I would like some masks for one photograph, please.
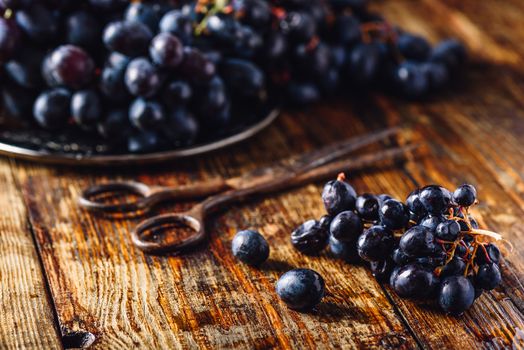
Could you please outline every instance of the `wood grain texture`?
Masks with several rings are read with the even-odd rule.
[[[503,2],[465,0],[375,1],[374,6],[391,20],[434,41],[449,36],[459,36],[470,48],[472,62],[457,84],[440,95],[421,102],[408,102],[382,96],[358,96],[342,101],[328,101],[307,110],[285,112],[273,126],[247,143],[198,159],[144,169],[94,169],[48,168],[21,162],[11,163],[11,170],[23,197],[46,274],[66,346],[77,345],[93,334],[95,348],[320,348],[524,349],[524,250],[518,248],[524,246],[524,153],[522,137],[524,130],[524,46],[524,3],[518,0],[507,0]],[[437,182],[451,188],[465,182],[475,183],[482,203],[474,211],[483,225],[504,235],[517,249],[506,255],[502,266],[504,282],[499,288],[483,295],[464,316],[457,318],[445,316],[434,307],[400,299],[386,286],[379,285],[365,267],[342,264],[325,253],[318,257],[307,257],[296,252],[289,243],[290,231],[307,219],[320,217],[323,213],[319,183],[231,208],[214,216],[209,225],[211,236],[208,243],[195,253],[179,257],[147,257],[132,246],[128,232],[139,220],[112,221],[90,215],[78,208],[76,201],[82,189],[91,184],[118,179],[134,179],[150,184],[177,185],[219,176],[235,176],[285,157],[389,125],[400,125],[410,130],[408,137],[425,144],[426,156],[395,165],[349,174],[349,178],[359,192],[390,193],[403,199],[415,186]],[[326,279],[329,295],[314,313],[302,314],[289,310],[275,297],[274,284],[279,275],[292,267],[310,267],[320,272]],[[271,247],[270,261],[257,270],[235,262],[229,251],[230,241],[237,229],[256,228],[267,237]],[[187,209],[191,203],[162,207],[162,212]],[[37,306],[48,311],[44,297]],[[5,168],[8,185],[10,171]]]
[[[52,306],[47,294],[45,280],[37,252],[29,227],[26,210],[20,193],[17,189],[16,183],[7,160],[0,160],[0,200],[3,204],[2,213],[0,217],[0,307],[2,311],[0,326],[0,348],[5,349],[35,348],[58,349],[62,347],[59,335],[55,325]]]

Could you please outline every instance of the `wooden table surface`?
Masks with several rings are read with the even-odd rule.
[[[299,112],[284,112],[273,126],[242,145],[198,159],[142,169],[80,169],[44,166],[5,159],[0,159],[0,233],[0,348],[62,348],[92,344],[96,348],[313,348],[366,348],[497,349],[524,348],[524,227],[522,223],[524,208],[524,3],[520,0],[490,1],[464,0],[383,0],[373,4],[392,21],[433,40],[454,35],[465,41],[473,58],[461,81],[448,91],[422,103],[411,103],[378,95],[364,95],[341,102],[324,103]],[[388,125],[400,125],[411,129],[410,138],[428,144],[426,157],[391,166],[348,175],[358,192],[390,193],[403,199],[413,187],[436,182],[451,188],[466,181],[477,185],[481,203],[474,211],[483,225],[502,234],[515,245],[515,252],[506,256],[502,266],[504,283],[494,291],[485,293],[463,317],[447,317],[435,308],[400,299],[387,287],[377,283],[366,268],[338,262],[325,253],[318,257],[307,257],[294,250],[289,243],[290,231],[305,220],[323,215],[320,193],[322,182],[237,206],[213,216],[209,228],[212,233],[209,243],[197,252],[181,257],[148,257],[132,246],[129,231],[139,220],[112,221],[93,217],[79,208],[75,202],[84,186],[114,179],[136,179],[151,184],[177,185],[217,176],[234,176],[276,160]],[[314,313],[305,314],[288,310],[274,293],[274,282],[284,271],[294,267],[311,267],[324,275],[330,294]],[[235,262],[229,251],[230,241],[236,230],[251,227],[260,230],[272,246],[270,260],[260,270]],[[163,209],[167,211],[187,208],[190,203]]]

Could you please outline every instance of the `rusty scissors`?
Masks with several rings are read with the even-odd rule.
[[[220,179],[199,183],[174,187],[149,186],[138,182],[115,182],[91,186],[83,192],[79,200],[80,206],[90,211],[113,215],[119,213],[136,213],[143,214],[162,201],[188,200],[208,197],[185,212],[162,214],[147,219],[138,224],[132,232],[132,240],[135,246],[149,254],[181,253],[195,247],[207,238],[205,221],[209,214],[234,202],[241,202],[254,195],[280,191],[320,180],[335,175],[339,172],[355,170],[374,165],[383,160],[398,160],[414,149],[415,145],[396,146],[377,151],[359,155],[350,159],[335,161],[349,153],[373,143],[385,140],[399,132],[399,128],[389,128],[335,143],[266,168],[260,168],[241,176],[227,179]],[[160,242],[150,239],[151,233],[168,225],[189,228],[192,232],[191,236],[164,242]],[[104,201],[99,198],[118,193],[134,194],[139,199],[117,203]]]

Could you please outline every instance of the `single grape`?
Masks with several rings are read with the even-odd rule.
[[[44,61],[42,66],[43,74],[49,86],[65,86],[74,89],[79,89],[90,83],[94,75],[95,65],[91,57],[81,48],[71,45],[64,45],[58,47],[47,56]]]
[[[453,276],[445,278],[441,284],[438,300],[440,307],[446,312],[455,315],[459,315],[471,307],[475,299],[475,289],[469,279],[463,276]]]
[[[434,215],[438,215],[443,213],[447,211],[451,204],[451,195],[449,191],[440,186],[435,185],[431,185],[425,187],[421,189],[419,196],[421,202],[425,208],[430,214]]]
[[[426,217],[427,212],[425,208],[421,202],[419,197],[420,193],[420,189],[415,189],[415,190],[411,192],[408,196],[406,200],[406,204],[410,212],[414,214],[415,218],[419,219],[424,217],[425,215]]]
[[[493,263],[498,264],[500,260],[500,251],[496,245],[492,243],[488,243],[488,244],[483,245],[483,247],[479,247],[475,259],[475,263],[479,265],[480,265],[493,262]]]
[[[101,99],[97,91],[93,89],[82,90],[73,94],[71,101],[71,115],[76,123],[80,126],[89,129],[94,126],[102,120],[104,113]]]
[[[392,230],[397,230],[406,227],[409,221],[409,211],[407,207],[401,202],[397,200],[393,199],[388,199],[382,203],[379,212],[379,216],[382,224]]]
[[[397,265],[402,266],[406,265],[408,263],[413,261],[413,259],[402,251],[400,248],[396,248],[391,255],[392,259]]]
[[[66,125],[70,115],[70,104],[71,96],[70,92],[62,88],[55,88],[45,91],[39,95],[34,104],[33,111],[34,117],[37,123],[44,128],[49,129],[57,129]]]
[[[328,245],[329,234],[327,229],[321,226],[319,222],[315,220],[308,220],[293,231],[291,235],[291,242],[294,247],[301,252],[309,255],[318,254]]]
[[[269,256],[270,251],[269,246],[266,240],[259,232],[252,230],[245,230],[237,233],[232,240],[232,251],[234,256],[241,261],[250,265],[257,266],[266,261]]]
[[[316,29],[316,24],[314,18],[306,12],[289,12],[284,20],[280,21],[280,26],[282,30],[293,42],[297,43],[301,43],[308,42],[315,35]]]
[[[143,131],[141,132],[136,132],[128,137],[127,148],[128,152],[133,153],[146,153],[151,152],[158,149],[162,144],[162,140],[158,132],[154,131]]]
[[[443,278],[450,276],[458,275],[462,275],[464,273],[466,266],[466,264],[463,259],[457,256],[454,256],[441,270],[440,277]]]
[[[104,119],[97,124],[97,131],[99,135],[100,135],[112,143],[119,143],[125,140],[130,136],[131,126],[129,122],[128,113],[128,109],[112,109],[106,114]]]
[[[371,222],[379,220],[379,209],[380,205],[379,201],[376,196],[366,193],[357,197],[355,207],[356,205],[356,210],[359,216],[365,221],[371,221]]]
[[[193,22],[191,18],[180,10],[175,9],[168,12],[163,16],[159,24],[160,32],[170,33],[176,36],[186,45],[190,44],[192,40],[193,34]]]
[[[338,240],[331,235],[329,238],[329,248],[331,252],[335,258],[340,259],[348,263],[357,263],[361,260],[357,250],[356,242],[344,242]]]
[[[430,214],[425,217],[420,221],[419,225],[426,227],[431,231],[435,233],[436,229],[440,223],[447,221],[446,217],[442,215],[432,215]]]
[[[339,179],[330,181],[324,185],[322,193],[322,199],[326,210],[329,215],[334,216],[343,211],[351,210],[355,209],[356,199],[357,195],[353,187],[345,181],[343,177]]]
[[[394,262],[390,260],[383,260],[385,261],[371,262],[370,265],[370,269],[371,271],[373,276],[380,282],[384,282],[389,281],[392,272],[395,266]]]
[[[452,220],[447,220],[437,225],[435,232],[435,236],[441,240],[450,241],[455,241],[458,237],[461,230],[460,224],[456,221]]]
[[[420,36],[406,33],[403,33],[398,37],[397,46],[401,54],[408,60],[423,61],[427,59],[431,51],[431,47],[427,40]]]
[[[215,75],[216,69],[215,64],[203,55],[201,51],[195,48],[189,47],[184,47],[184,58],[181,63],[178,67],[177,71],[185,78],[191,82],[198,83],[209,81]]]
[[[167,112],[167,126],[164,132],[172,144],[176,146],[185,146],[192,145],[196,140],[200,127],[198,120],[194,116],[185,106],[179,106],[173,108]]]
[[[420,68],[427,77],[430,89],[435,91],[440,90],[449,82],[450,78],[450,74],[446,66],[443,64],[435,62],[428,62],[420,65]]]
[[[429,58],[430,62],[436,62],[444,64],[450,71],[456,71],[464,64],[467,55],[464,46],[458,41],[454,39],[449,39],[443,41],[434,47]]]
[[[280,277],[276,284],[276,293],[290,308],[300,311],[307,311],[318,305],[324,296],[325,292],[325,283],[323,278],[315,271],[308,269],[294,269],[287,272]]]
[[[433,253],[435,249],[434,237],[431,231],[426,227],[421,225],[417,225],[412,227],[403,234],[399,242],[399,246],[403,253],[411,257],[420,257],[428,255]]]
[[[110,50],[119,52],[127,56],[134,57],[139,56],[146,53],[150,42],[153,37],[153,35],[149,28],[140,22],[135,22],[117,21],[108,24],[104,30],[103,37],[103,41],[106,47]]]
[[[493,263],[488,263],[480,265],[475,278],[475,286],[484,290],[491,290],[497,287],[501,283],[502,279],[501,275],[500,270],[497,264]]]
[[[352,48],[348,56],[347,68],[348,72],[348,78],[352,79],[355,84],[360,85],[368,85],[372,83],[378,75],[382,60],[379,46],[375,44],[367,44],[361,43]]]
[[[132,94],[136,96],[149,97],[155,95],[160,88],[162,83],[160,75],[157,69],[145,58],[134,58],[128,65],[126,69],[124,80],[128,90]]]
[[[335,238],[340,241],[355,242],[358,237],[362,234],[363,229],[363,225],[361,219],[354,212],[350,211],[344,211],[335,216],[330,225],[329,231],[331,235]]]
[[[151,32],[156,32],[158,28],[158,24],[160,20],[159,14],[155,8],[156,4],[141,2],[131,2],[127,8],[124,14],[124,18],[126,21],[133,22],[131,21],[139,22],[145,25],[149,28]]]
[[[136,98],[130,106],[129,113],[129,119],[132,125],[138,129],[143,130],[158,130],[163,127],[166,120],[165,112],[161,104],[155,101],[151,101],[140,98]]]
[[[421,299],[429,297],[433,294],[438,284],[438,279],[433,274],[433,273],[423,266],[416,264],[408,264],[399,270],[392,284],[395,291],[399,296],[404,298]]]
[[[161,67],[171,69],[175,68],[183,61],[183,47],[178,38],[169,33],[161,33],[154,37],[150,44],[149,53],[153,63]]]
[[[246,96],[256,96],[263,91],[265,83],[264,73],[255,65],[247,60],[235,59],[227,59],[222,62],[219,67],[220,74],[223,78],[226,85],[232,92]]]
[[[430,87],[428,77],[420,64],[411,61],[407,61],[400,64],[393,73],[394,81],[395,85],[402,94],[407,97],[416,99],[425,96],[428,92]]]
[[[381,261],[393,251],[394,247],[394,237],[392,232],[388,228],[381,226],[373,226],[363,232],[358,239],[357,244],[358,253],[361,258],[367,261]]]
[[[173,80],[165,86],[162,92],[162,102],[167,106],[174,108],[174,107],[188,104],[191,99],[193,95],[193,91],[190,85],[186,81],[180,80]]]
[[[474,186],[469,184],[465,184],[458,187],[453,194],[453,201],[458,205],[464,207],[468,207],[474,204],[477,198],[477,192]]]

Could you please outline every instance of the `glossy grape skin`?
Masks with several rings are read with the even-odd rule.
[[[343,211],[352,210],[355,208],[356,199],[357,195],[355,190],[351,185],[344,181],[336,180],[332,180],[325,184],[322,193],[322,199],[326,210],[329,215],[334,216],[338,214]]]
[[[488,263],[480,265],[475,278],[475,286],[484,290],[491,290],[497,287],[502,281],[502,277],[498,265],[494,263]]]
[[[234,237],[231,244],[232,253],[236,258],[245,263],[256,267],[266,261],[269,256],[270,251],[269,246],[266,240],[259,232],[252,230],[244,230],[237,233]]]
[[[179,39],[172,35],[168,33],[161,33],[156,36],[152,40],[150,45],[149,52],[151,58],[154,63],[160,67],[171,69],[175,68],[182,62],[183,58],[183,48],[182,44]]]
[[[223,78],[225,83],[232,92],[246,96],[256,96],[263,90],[265,83],[264,73],[255,65],[247,60],[235,59],[226,59],[220,65],[219,70]]]
[[[441,284],[438,300],[440,306],[444,311],[453,315],[459,315],[471,307],[475,299],[475,289],[470,281],[465,276],[452,276],[444,279]]]
[[[461,230],[460,224],[456,221],[452,220],[448,220],[441,223],[436,227],[435,232],[435,236],[439,239],[452,242],[456,240]]]
[[[441,270],[440,277],[443,278],[450,276],[458,275],[462,275],[464,273],[466,266],[466,264],[463,259],[457,256],[454,256],[451,261],[444,266]]]
[[[406,200],[406,204],[410,212],[414,214],[415,218],[423,218],[427,213],[425,208],[421,202],[419,198],[420,193],[420,189],[414,189],[408,196]]]
[[[226,125],[230,120],[229,108],[230,104],[226,88],[223,81],[219,76],[215,76],[209,83],[201,87],[197,94],[199,97],[199,101],[195,106],[195,110],[198,114],[202,124],[208,127],[216,127]],[[224,110],[227,114],[223,114]]]
[[[43,79],[41,73],[41,65],[45,55],[43,51],[29,47],[25,47],[20,50],[17,53],[14,57],[5,64],[5,72],[8,77],[19,86],[29,89],[35,89],[41,87],[43,84]]]
[[[54,41],[56,39],[58,32],[57,22],[50,10],[38,3],[35,3],[19,11],[16,11],[15,16],[17,24],[28,37],[36,43],[41,44],[47,44]]]
[[[129,119],[132,125],[138,129],[143,130],[159,130],[163,125],[166,119],[165,112],[161,104],[155,101],[151,101],[140,98],[136,98],[130,106],[129,111]]]
[[[3,108],[2,111],[5,111],[8,116],[20,120],[32,120],[33,116],[33,106],[35,99],[34,93],[30,90],[25,89],[18,86],[8,84],[2,88],[1,104]]]
[[[349,76],[347,77],[354,80],[352,81],[358,85],[369,85],[374,81],[378,74],[382,59],[379,47],[374,44],[357,44],[350,52],[348,56],[348,63],[347,61]]]
[[[474,186],[469,184],[465,184],[460,186],[454,191],[453,196],[453,201],[458,205],[464,207],[468,207],[474,204],[477,198],[477,192]]]
[[[214,63],[204,56],[200,50],[190,47],[184,47],[184,58],[181,63],[178,67],[177,71],[186,79],[191,82],[196,83],[200,83],[208,81],[213,78],[216,72],[216,67]]]
[[[407,61],[400,64],[395,70],[393,74],[395,86],[405,97],[416,99],[424,96],[428,93],[430,85],[429,83],[428,76],[422,68],[420,64],[408,61]]]
[[[99,122],[100,122],[104,114],[101,99],[97,91],[93,89],[82,90],[73,94],[71,101],[71,115],[74,121],[80,126],[89,129]]]
[[[366,193],[357,197],[355,207],[356,205],[356,210],[359,216],[364,220],[373,222],[379,220],[379,209],[380,205],[379,201],[376,196]]]
[[[450,71],[455,71],[463,65],[466,59],[466,51],[463,45],[458,41],[454,39],[449,39],[441,42],[434,47],[429,58],[430,62],[436,62],[444,64]]]
[[[299,311],[306,311],[310,310],[320,303],[325,293],[325,283],[323,278],[315,271],[308,269],[293,269],[283,274],[276,283],[276,294],[286,303],[289,308]]]
[[[331,235],[329,238],[329,248],[331,252],[336,259],[340,259],[348,263],[357,263],[361,260],[357,250],[356,242],[343,242],[338,240]]]
[[[447,220],[443,215],[428,215],[422,219],[419,223],[419,225],[427,227],[430,231],[434,232],[440,223],[441,223]]]
[[[10,59],[18,48],[20,44],[21,37],[21,33],[15,21],[4,18],[0,16],[0,64]]]
[[[382,226],[373,226],[363,232],[358,239],[357,244],[358,253],[361,258],[367,261],[381,261],[391,253],[394,248],[394,237],[392,232],[388,229]]]
[[[416,264],[408,264],[401,268],[396,275],[392,285],[396,293],[402,298],[423,299],[431,296],[434,292],[437,285],[437,279],[433,274],[433,273],[423,266]]]
[[[296,249],[302,253],[310,255],[318,254],[328,245],[329,234],[327,229],[321,226],[319,222],[315,220],[308,220],[293,231],[291,235],[291,242],[295,249]]]
[[[103,41],[108,50],[119,52],[127,56],[134,57],[139,56],[146,53],[150,42],[153,37],[153,35],[147,26],[139,22],[116,21],[108,24],[104,30],[103,37]]]
[[[399,246],[403,253],[411,257],[420,257],[432,254],[435,249],[434,237],[431,231],[427,228],[421,225],[417,225],[412,227],[403,234],[399,242]]]
[[[331,235],[335,238],[340,241],[353,242],[359,237],[363,230],[363,225],[361,219],[354,212],[350,211],[343,211],[334,217],[330,225],[329,231]]]
[[[193,26],[191,18],[179,10],[173,10],[166,13],[162,18],[159,25],[160,32],[167,32],[172,34],[176,36],[186,45],[190,44],[192,40],[193,32]]]
[[[440,186],[435,185],[431,185],[425,187],[421,189],[419,196],[421,202],[425,208],[430,214],[437,215],[441,214],[447,211],[450,206],[451,202],[451,194],[445,189]]]
[[[484,245],[484,249],[480,246],[478,250],[475,259],[475,263],[479,265],[492,262],[496,264],[498,264],[500,260],[500,251],[496,245],[492,243],[491,243]]]
[[[172,108],[167,113],[167,126],[165,132],[170,142],[176,146],[187,146],[193,144],[198,134],[200,127],[198,120],[194,116],[186,107],[182,106]]]
[[[391,255],[392,259],[397,265],[401,266],[405,265],[410,262],[413,261],[413,258],[412,258],[407,255],[399,248],[395,248],[395,249]]]
[[[131,2],[127,8],[124,14],[124,19],[127,21],[134,21],[139,22],[147,26],[152,32],[156,32],[158,28],[158,23],[160,19],[158,12],[154,9],[155,5],[142,2]]]
[[[48,129],[57,129],[66,125],[70,115],[70,106],[71,94],[66,89],[60,88],[56,88],[47,90],[40,94],[34,103],[33,110],[34,117],[37,123],[42,127]]]
[[[162,83],[158,70],[145,58],[135,58],[127,66],[124,78],[125,84],[128,90],[132,95],[144,97],[150,97],[156,94],[160,88]]]
[[[431,50],[431,47],[427,40],[420,36],[404,33],[398,37],[397,45],[400,52],[405,58],[409,60],[422,61],[426,60],[430,54]]]
[[[401,202],[397,200],[393,199],[389,199],[383,202],[379,210],[379,215],[381,223],[385,226],[392,230],[397,230],[406,227],[409,221],[409,211],[407,207]]]
[[[72,89],[79,89],[91,82],[94,76],[95,65],[91,57],[81,48],[71,45],[64,45],[58,47],[47,56],[43,62],[42,70],[45,72],[43,74],[49,86],[65,86]]]
[[[95,16],[85,11],[79,11],[69,15],[66,19],[65,23],[66,29],[66,43],[82,47],[87,49],[97,47],[98,42],[100,41],[100,37],[102,33],[102,26]]]

